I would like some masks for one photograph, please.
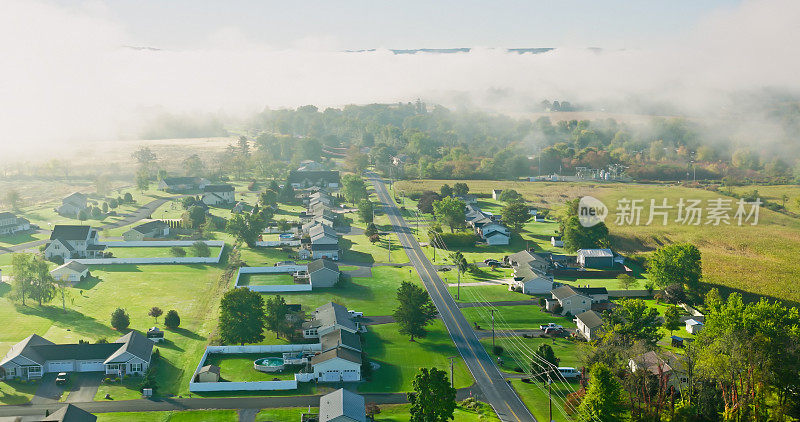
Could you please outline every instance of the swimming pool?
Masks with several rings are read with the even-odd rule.
[[[259,371],[266,372],[276,372],[281,371],[285,368],[285,363],[282,358],[274,357],[268,357],[264,358],[261,358],[254,361],[254,369]]]
[[[293,234],[289,233],[281,233],[283,234],[279,234],[279,238],[282,239],[291,239],[295,236]]]

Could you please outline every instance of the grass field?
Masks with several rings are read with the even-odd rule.
[[[97,413],[97,422],[128,422],[132,421],[141,422],[196,422],[200,421],[205,422],[235,422],[239,420],[238,414],[236,410],[195,410],[191,411],[144,412]]]
[[[258,371],[254,369],[254,361],[261,358],[268,357],[281,357],[281,355],[275,354],[209,354],[205,362],[206,365],[215,365],[220,367],[220,375],[223,380],[233,382],[271,381],[276,378],[283,380],[293,380],[298,367],[289,366],[284,370],[279,372],[269,373]]]
[[[548,313],[541,310],[538,305],[517,305],[513,306],[487,307],[470,307],[461,309],[463,316],[474,326],[475,322],[484,330],[491,330],[491,314],[490,310],[494,308],[495,325],[496,329],[510,330],[539,329],[539,326],[547,323],[552,322],[562,325],[566,328],[575,328],[575,325],[570,318],[560,316]]]
[[[260,285],[283,285],[294,284],[294,278],[289,274],[242,274],[239,278],[239,286]]]
[[[264,409],[259,412],[256,418],[256,422],[295,422],[300,420],[300,415],[304,413],[308,413],[309,408],[282,408],[280,409]],[[375,422],[406,422],[410,420],[410,405],[406,404],[400,405],[380,405],[381,413],[375,417]],[[458,422],[486,422],[499,420],[491,411],[486,409],[482,413],[459,407],[457,407],[454,416],[454,420]],[[319,413],[319,408],[311,408],[311,413]]]
[[[172,253],[171,247],[114,247],[106,249],[108,250],[106,251],[112,253],[115,258],[146,258],[167,257],[171,258],[177,256]],[[185,257],[196,257],[198,256],[190,245],[189,247],[181,247],[186,253]],[[215,257],[219,255],[221,247],[210,247],[210,257]]]
[[[573,183],[547,182],[543,183],[503,181],[503,187],[519,191],[532,205],[560,211],[566,200],[588,195],[598,198],[610,208],[606,222],[612,236],[612,246],[620,252],[630,254],[647,254],[665,244],[676,242],[690,242],[699,247],[703,255],[704,281],[710,285],[722,287],[727,291],[735,290],[796,303],[800,301],[800,286],[786,281],[800,278],[800,262],[794,258],[800,250],[800,220],[761,208],[758,224],[738,226],[735,221],[729,225],[687,225],[676,223],[678,201],[682,198],[700,200],[703,207],[708,205],[708,200],[727,197],[715,192],[672,185]],[[616,225],[618,201],[623,198],[644,200],[640,225]],[[672,207],[668,214],[668,225],[662,225],[660,218],[650,225],[645,225],[648,219],[650,199],[654,199],[658,205],[665,198]],[[456,181],[424,180],[396,182],[396,188],[409,192],[429,189],[438,190],[442,183],[452,184]],[[472,193],[488,193],[497,186],[497,181],[467,181]],[[778,195],[782,187],[748,187],[744,190],[758,189],[766,195]],[[532,233],[531,237],[540,239],[539,246],[545,249],[543,234]],[[790,202],[799,194],[798,189],[789,190]],[[704,212],[702,224],[708,221]],[[730,216],[736,212],[735,205]]]

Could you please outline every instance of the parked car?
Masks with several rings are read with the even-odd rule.
[[[449,271],[451,271],[451,268],[447,267],[442,267],[441,269],[440,267],[438,271],[444,272]]]
[[[352,310],[348,310],[348,312],[352,318],[364,317],[363,316],[363,312],[356,311]]]
[[[563,326],[551,322],[546,325],[540,325],[540,329],[542,330],[553,329],[563,329]]]
[[[566,379],[576,378],[580,378],[582,373],[578,370],[572,367],[558,367],[558,369],[562,377]]]
[[[560,327],[547,327],[543,330],[545,335],[546,334],[552,335],[559,334],[564,330],[564,329]]]
[[[68,380],[69,382],[69,377],[67,373],[63,372],[59,373],[58,372],[55,382],[58,385],[62,385],[67,384]]]
[[[499,263],[501,262],[497,260],[492,258],[488,258],[483,261],[485,264],[489,264],[493,262],[495,263]]]

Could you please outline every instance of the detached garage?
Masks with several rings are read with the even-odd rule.
[[[360,354],[348,349],[338,348],[314,356],[311,360],[311,364],[317,381],[324,382],[338,382],[342,381],[349,382],[361,381],[361,372],[360,374],[362,360]]]

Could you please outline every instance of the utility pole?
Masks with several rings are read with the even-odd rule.
[[[452,357],[448,357],[450,364],[450,379],[451,387],[454,387],[454,359],[457,357],[453,356],[450,356]]]
[[[494,315],[495,309],[491,309],[492,329],[492,343],[493,349],[495,346],[495,327],[494,329],[495,322]]]
[[[388,262],[391,263],[391,235],[389,235],[388,240],[388,252],[389,257],[388,258]]]
[[[457,281],[457,300],[460,300],[460,280],[461,272],[460,265],[457,265],[458,280]]]
[[[549,421],[551,422],[553,421],[552,416],[552,407],[551,384],[552,382],[550,377],[550,373],[548,371],[548,391],[549,417]]]

